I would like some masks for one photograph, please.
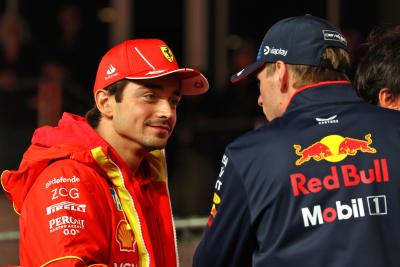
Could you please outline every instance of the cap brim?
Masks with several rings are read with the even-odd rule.
[[[233,84],[234,83],[238,82],[249,76],[258,70],[267,63],[263,62],[264,61],[258,61],[254,63],[243,69],[237,73],[231,76],[230,80]]]
[[[177,78],[181,81],[181,91],[182,95],[199,95],[204,93],[208,91],[209,87],[208,81],[205,77],[200,71],[192,69],[186,68],[179,68],[181,69],[167,70],[157,70],[144,73],[136,74],[133,76],[128,76],[124,78],[129,79],[136,80],[147,79],[151,79],[160,77],[168,75],[172,75]]]

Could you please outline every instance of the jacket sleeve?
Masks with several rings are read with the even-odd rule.
[[[24,202],[20,216],[21,260],[21,266],[88,266],[94,264],[107,264],[108,250],[111,237],[110,228],[110,210],[107,200],[106,184],[102,177],[92,168],[72,160],[60,160],[50,165],[40,174]]]
[[[225,153],[222,160],[221,170],[215,185],[215,189],[213,197],[213,202],[207,225],[203,234],[202,240],[196,250],[193,260],[193,267],[232,266],[251,266],[251,259],[255,244],[255,238],[252,228],[250,212],[246,192],[241,178],[236,171],[234,164],[230,161],[229,154]]]

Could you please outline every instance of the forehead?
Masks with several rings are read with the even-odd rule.
[[[266,66],[265,66],[261,68],[255,72],[254,77],[258,79],[259,80],[263,77],[265,77]]]

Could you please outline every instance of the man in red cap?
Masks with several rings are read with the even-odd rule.
[[[182,95],[198,95],[208,91],[208,81],[201,73],[193,69],[179,68],[173,53],[163,41],[154,39],[127,40],[114,47],[106,53],[100,62],[94,87],[95,105],[84,118],[65,112],[57,127],[44,126],[36,130],[33,136],[31,145],[25,153],[18,170],[3,172],[1,178],[2,185],[20,218],[20,262],[23,266],[177,266],[178,262],[174,227],[167,186],[167,175],[164,148],[174,128],[176,121],[176,108]]]

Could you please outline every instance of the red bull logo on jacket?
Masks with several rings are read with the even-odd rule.
[[[322,193],[333,190],[339,190],[343,188],[356,187],[360,185],[368,185],[389,183],[390,179],[388,162],[386,158],[375,158],[366,166],[367,162],[361,167],[355,164],[332,164],[324,173],[317,175],[299,171],[290,175],[290,181],[293,196],[298,197]],[[310,227],[338,221],[361,219],[369,216],[384,215],[388,215],[388,208],[386,204],[386,195],[372,195],[365,197],[359,197],[344,200],[338,199],[328,204],[324,201],[310,206],[303,206],[301,209],[304,227]],[[297,144],[294,145],[295,153],[300,157],[294,162],[297,167],[311,160],[318,161],[325,160],[333,163],[342,161],[348,156],[355,156],[360,153],[369,153],[373,154],[377,152],[376,148],[372,146],[372,135],[369,133],[364,136],[364,139],[359,139],[337,135],[331,135],[327,136],[305,148]]]
[[[315,194],[325,190],[334,190],[339,189],[342,187],[353,187],[361,184],[384,183],[389,182],[389,171],[386,159],[374,159],[372,163],[373,167],[365,170],[359,168],[353,164],[349,164],[338,166],[331,166],[329,171],[325,177],[308,177],[303,173],[299,172],[290,175],[290,180],[294,196],[297,197],[303,195]]]
[[[358,139],[347,137],[343,137],[339,135],[330,135],[323,138],[319,141],[303,149],[301,145],[297,144],[293,145],[296,155],[301,156],[296,160],[295,165],[299,166],[306,162],[310,161],[312,159],[318,161],[325,160],[331,162],[338,162],[343,160],[348,156],[355,156],[358,152],[369,153],[376,153],[376,149],[371,146],[372,142],[372,138],[370,133],[365,135],[364,139]]]

